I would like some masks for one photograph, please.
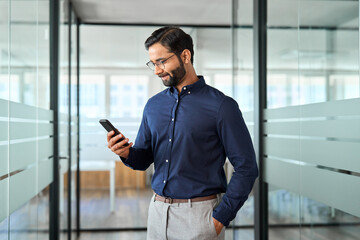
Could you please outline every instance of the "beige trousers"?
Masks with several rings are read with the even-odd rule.
[[[178,203],[169,204],[158,201],[154,201],[154,196],[152,197],[149,208],[147,231],[147,240],[216,240],[223,240],[225,236],[225,229],[224,227],[218,237],[216,233],[212,218],[213,209],[220,203],[220,194],[219,197],[215,199],[198,202]]]

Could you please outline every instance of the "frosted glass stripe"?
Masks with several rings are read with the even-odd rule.
[[[333,168],[338,169],[353,171],[360,173],[360,165],[359,161],[360,151],[360,143],[337,142],[335,141],[311,140],[301,140],[301,161],[305,162]]]
[[[10,214],[25,203],[27,202],[37,194],[36,189],[36,167],[32,167],[16,174],[10,177],[10,204],[9,202],[10,208]]]
[[[36,123],[20,122],[10,122],[10,140],[20,139],[27,138],[33,138],[37,136],[36,131]]]
[[[0,121],[0,141],[7,141],[8,139],[8,122],[6,121]]]
[[[38,123],[38,136],[48,136],[53,135],[53,124],[49,123]]]
[[[53,181],[53,160],[52,158],[46,161],[40,162],[39,161],[38,170],[38,189],[39,193],[41,191]],[[61,177],[63,177],[62,175]]]
[[[2,176],[8,173],[8,145],[0,145],[0,176]],[[0,193],[1,195],[1,191]]]
[[[8,191],[9,193],[8,187],[9,179],[7,178],[0,181],[0,201],[1,205],[0,210],[0,224],[8,215],[9,206]]]
[[[0,117],[8,117],[8,101],[3,99],[0,99]]]
[[[271,122],[265,123],[265,134],[274,134],[295,135],[308,136],[321,137],[344,138],[349,138],[360,139],[360,121],[357,119],[351,119],[349,120],[333,120],[313,121],[309,121],[281,122]]]
[[[301,118],[316,117],[344,116],[349,116],[360,115],[360,108],[359,110],[360,102],[360,97],[355,99],[348,99],[344,100],[332,101],[321,103],[310,104],[298,106],[294,106],[274,109],[268,109],[264,110],[264,115],[265,119],[277,119],[292,118],[296,118],[303,117]]]
[[[301,109],[301,116],[304,117],[320,117],[325,116],[323,117],[336,116],[345,116],[360,115],[360,98],[355,98],[357,99],[351,99],[332,101],[321,103],[304,105]]]
[[[299,160],[300,158],[300,140],[298,139],[275,138],[272,137],[265,137],[264,142],[264,151],[265,155],[295,160]]]
[[[49,138],[47,139],[43,139],[38,141],[38,160],[40,161],[48,159],[51,156],[53,156],[53,138]]]
[[[290,107],[279,108],[273,109],[265,109],[264,112],[264,119],[268,120],[270,119],[274,119],[299,118],[300,114],[300,107],[298,106],[292,106]],[[304,106],[303,104],[302,106]]]
[[[304,166],[278,160],[267,158],[265,158],[265,174],[264,172],[265,181],[268,183],[295,193],[303,195],[309,198],[349,213],[356,216],[360,217],[360,209],[359,205],[360,201],[360,191],[357,191],[360,185],[360,177],[349,175],[310,166]]]
[[[10,165],[10,172],[23,169],[27,167],[31,164],[36,162],[36,140],[33,141],[20,143],[10,144],[10,160],[11,158]]]
[[[264,178],[267,183],[274,185],[278,187],[283,188],[296,193],[299,193],[300,187],[300,166],[298,165],[273,159],[269,158],[265,158],[265,167]]]
[[[360,143],[356,143],[320,140],[300,139],[293,139],[270,137],[265,137],[265,155],[299,161],[327,167],[345,170],[360,172],[359,155],[360,157]]]
[[[38,108],[38,119],[40,120],[44,120],[53,121],[53,110],[44,109],[40,108]]]
[[[287,135],[299,135],[300,133],[300,122],[298,121],[294,122],[265,122],[264,125],[264,133],[267,134]]]
[[[336,208],[356,216],[360,217],[360,193],[359,189],[360,183],[360,177],[349,175],[317,168],[311,167],[302,166],[301,178],[301,194],[305,195],[312,199],[322,202],[328,205]]]
[[[338,120],[316,121],[305,121],[301,122],[301,130],[300,134],[303,136],[317,136],[324,137],[345,138],[349,138],[360,139],[360,121],[357,119],[353,119],[351,120]]]
[[[31,119],[35,119],[37,118],[36,113],[37,108],[35,107],[19,103],[14,102],[10,102],[10,117],[17,118]]]

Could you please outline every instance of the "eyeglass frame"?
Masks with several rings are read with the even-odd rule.
[[[155,66],[157,66],[162,69],[165,70],[165,62],[172,57],[176,55],[177,54],[174,54],[169,57],[165,59],[156,61],[155,63],[151,61],[147,62],[146,64],[150,70],[154,71],[155,70]]]

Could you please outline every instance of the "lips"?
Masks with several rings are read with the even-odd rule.
[[[163,80],[167,80],[169,75],[167,74],[165,75],[158,76]]]

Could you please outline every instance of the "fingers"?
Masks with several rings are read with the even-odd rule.
[[[113,152],[118,155],[122,155],[122,154],[130,149],[133,145],[132,141],[128,146],[124,147],[121,148],[115,151]]]
[[[109,131],[111,132],[108,132],[107,137],[107,141],[108,143],[114,134],[114,131]]]
[[[124,144],[128,143],[129,139],[128,140],[127,138],[117,143],[115,141],[114,146],[113,144],[111,148],[110,148],[113,152],[121,148],[124,148],[125,147]]]
[[[115,133],[112,131],[108,133],[108,148],[114,147],[112,146],[115,145],[119,139],[120,140],[123,137],[125,137],[121,134],[114,136],[110,133],[112,132]],[[109,138],[110,135],[110,140]]]

